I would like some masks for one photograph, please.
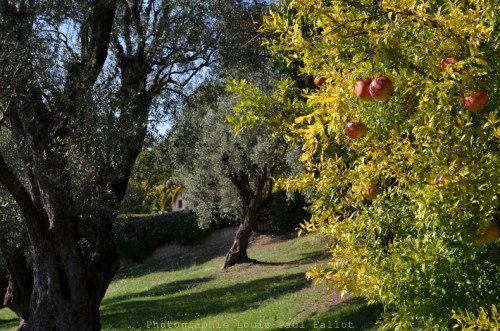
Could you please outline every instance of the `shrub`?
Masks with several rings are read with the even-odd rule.
[[[260,222],[268,225],[271,232],[278,233],[290,232],[296,230],[302,222],[309,219],[311,215],[305,210],[307,204],[303,196],[296,194],[288,197],[285,191],[279,191],[274,193],[273,194],[273,200],[267,207],[263,209],[259,215]]]
[[[134,214],[129,213],[125,214],[122,214],[118,215],[115,221],[115,223],[132,221],[151,217],[157,215],[151,214]]]
[[[468,311],[463,312],[463,310],[453,311],[452,318],[458,321],[454,328],[459,328],[464,331],[482,330],[487,331],[500,331],[500,316],[495,305],[493,305],[491,309],[491,315],[485,309],[481,308],[476,316],[475,314],[467,312]]]
[[[140,261],[151,255],[155,249],[164,244],[173,243],[184,245],[196,244],[207,235],[207,231],[199,228],[196,216],[193,212],[187,211],[180,211],[163,214],[136,220],[119,222],[115,223],[114,230],[114,238],[120,257],[127,258],[136,261]]]
[[[367,298],[371,302],[382,302],[388,312],[381,325],[392,330],[444,330],[452,327],[452,310],[476,312],[500,301],[498,286],[500,244],[495,224],[500,223],[500,143],[500,63],[497,59],[499,42],[498,23],[499,8],[493,0],[449,1],[438,0],[342,1],[302,0],[281,2],[284,6],[270,13],[265,22],[266,44],[290,66],[299,66],[304,78],[320,75],[327,78],[325,84],[318,88],[304,90],[308,113],[286,121],[290,125],[277,127],[277,132],[285,132],[286,138],[303,144],[302,160],[307,171],[283,183],[283,187],[312,193],[312,220],[304,225],[304,230],[321,232],[335,240],[330,247],[332,263],[311,269],[308,277]],[[382,98],[369,91],[376,100],[367,101],[355,93],[356,83],[366,78],[385,82],[387,77],[393,82]],[[248,125],[266,118],[269,123],[277,123],[270,107],[244,107],[248,102],[244,99],[240,108],[248,110],[241,123]],[[291,83],[281,82],[272,96],[284,96],[280,102],[302,108],[300,100],[287,91]],[[285,108],[283,116],[294,113]]]
[[[232,213],[226,212],[221,212],[214,215],[213,215],[209,225],[209,229],[211,230],[215,230],[233,226],[236,226],[240,224],[240,218],[236,215]]]

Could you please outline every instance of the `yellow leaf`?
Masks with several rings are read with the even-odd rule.
[[[486,60],[478,58],[474,59],[476,60],[476,63],[484,66],[489,67],[489,66]]]

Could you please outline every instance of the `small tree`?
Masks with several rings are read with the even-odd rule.
[[[371,302],[382,302],[387,309],[382,323],[390,328],[408,330],[440,330],[452,326],[452,310],[480,311],[500,302],[500,292],[497,285],[500,269],[497,227],[499,223],[499,121],[500,65],[498,61],[498,6],[491,0],[453,1],[401,0],[389,1],[368,0],[357,1],[286,0],[283,7],[270,12],[265,24],[266,31],[273,35],[265,42],[273,52],[293,65],[300,65],[303,76],[327,78],[319,88],[302,91],[308,99],[308,115],[297,116],[288,128],[287,137],[303,142],[302,160],[308,171],[283,183],[287,187],[312,192],[312,221],[304,224],[304,230],[321,232],[335,239],[331,247],[332,261],[328,268],[313,267],[307,275],[317,281],[326,281],[332,286],[364,296]],[[243,115],[242,125],[270,118],[262,112]],[[395,89],[387,88],[386,95],[377,95],[377,84],[387,82],[388,77]],[[363,78],[378,81],[368,90],[363,90]],[[486,104],[471,99],[484,97],[484,90],[488,96]]]
[[[278,103],[266,93],[273,84],[271,73],[277,72],[267,50],[261,47],[260,39],[254,19],[263,15],[264,4],[258,0],[253,3],[240,3],[234,10],[235,16],[241,18],[225,27],[225,44],[221,49],[219,62],[212,80],[200,87],[195,95],[189,99],[185,109],[178,119],[169,139],[177,162],[178,180],[186,189],[186,198],[196,211],[202,222],[209,223],[214,216],[226,212],[238,212],[241,222],[223,267],[227,268],[239,263],[252,261],[247,254],[248,242],[257,222],[257,216],[262,207],[271,199],[273,186],[272,177],[287,171],[286,156],[288,148],[284,138],[274,135],[269,124],[255,125],[249,130],[239,128],[228,122],[234,114],[233,106],[238,112],[249,107],[275,107]],[[246,95],[240,94],[246,85],[261,93],[253,99],[246,100]],[[228,89],[238,94],[239,100],[225,89],[228,77],[237,77],[248,81],[234,82]],[[278,107],[275,111],[279,113],[284,110]],[[234,129],[239,132],[234,136]]]
[[[172,133],[171,140],[179,154],[176,158],[179,172],[178,179],[186,189],[186,198],[199,216],[202,223],[208,224],[214,216],[226,212],[237,212],[241,220],[234,242],[228,253],[223,268],[229,268],[235,264],[253,261],[247,255],[248,242],[252,232],[256,226],[258,213],[271,197],[273,183],[271,178],[281,171],[285,165],[286,144],[282,138],[273,136],[269,128],[265,126],[254,127],[252,130],[242,131],[235,136],[231,131],[232,125],[226,121],[226,116],[232,115],[235,101],[229,93],[224,91],[224,85],[217,88],[209,88],[199,95],[200,104],[184,111],[176,129]],[[183,143],[185,137],[194,143],[190,145]],[[181,157],[189,147],[189,157]],[[208,102],[208,94],[212,102]]]

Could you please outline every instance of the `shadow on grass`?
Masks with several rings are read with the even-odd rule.
[[[9,329],[14,330],[19,326],[19,319],[18,319],[15,317],[8,319],[4,319],[0,318],[0,328],[5,329],[11,328]],[[8,308],[3,308],[6,309]]]
[[[19,323],[20,322],[16,319],[12,319],[6,320],[0,319],[0,326],[10,326],[8,325],[17,326]]]
[[[211,315],[234,313],[240,312],[259,307],[264,301],[273,300],[283,295],[301,290],[309,285],[305,279],[302,272],[284,276],[278,276],[261,279],[225,287],[196,292],[196,287],[192,293],[185,289],[181,294],[174,294],[169,297],[158,297],[174,292],[174,288],[179,285],[190,286],[189,282],[181,284],[172,283],[159,285],[143,292],[135,293],[132,298],[128,296],[105,299],[102,306],[102,319],[103,327],[114,328],[145,328],[148,321],[165,321],[188,322]]]
[[[152,273],[159,272],[171,272],[189,268],[194,264],[188,261],[184,261],[179,259],[180,260],[161,260],[155,261],[145,262],[135,265],[118,270],[120,271],[114,277],[114,281],[127,278],[136,278],[144,276]]]
[[[189,268],[194,265],[198,265],[211,260],[215,258],[222,257],[224,253],[216,255],[212,254],[205,255],[202,260],[197,261],[181,258],[174,258],[170,259],[146,262],[125,268],[122,269],[115,275],[114,280],[118,280],[128,278],[136,278],[157,272],[171,272]],[[307,263],[312,263],[317,261],[322,258],[329,257],[326,253],[322,251],[306,253],[301,254],[301,258],[285,262],[279,262],[265,261],[254,259],[252,260],[251,264],[274,266],[292,266]]]
[[[204,283],[211,281],[214,278],[210,277],[206,277],[202,278],[198,278],[176,281],[155,286],[150,289],[143,291],[132,293],[122,296],[113,297],[108,299],[104,299],[102,305],[112,305],[121,302],[136,298],[145,297],[152,297],[172,295],[186,291],[193,290],[197,287]]]
[[[382,305],[369,305],[362,299],[352,299],[339,306],[334,307],[327,311],[312,315],[300,322],[291,322],[287,323],[286,321],[280,323],[279,327],[267,330],[270,331],[277,331],[286,329],[291,330],[354,330],[358,331],[367,330],[375,330],[375,324],[383,310]]]
[[[316,262],[321,259],[328,257],[328,255],[321,251],[318,252],[304,253],[300,255],[302,257],[291,261],[284,262],[280,262],[264,261],[256,260],[252,263],[260,265],[279,266],[291,266],[312,263]]]
[[[216,258],[224,256],[230,248],[233,238],[229,241],[223,241],[207,245],[203,244],[191,245],[181,245],[182,250],[177,254],[156,260],[137,262],[131,266],[121,269],[115,277],[115,280],[125,278],[139,277],[154,272],[175,271],[188,268],[194,265],[199,265]],[[163,249],[169,249],[167,247]]]

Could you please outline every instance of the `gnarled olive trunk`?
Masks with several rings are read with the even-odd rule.
[[[223,266],[223,269],[226,269],[236,264],[252,262],[253,260],[249,258],[247,252],[249,240],[251,236],[252,232],[252,220],[246,219],[239,227],[237,231],[232,245],[229,251],[226,256],[226,259]]]
[[[5,279],[5,290],[1,295],[3,306],[7,307],[16,313],[20,320],[20,326],[22,326],[29,317],[30,309],[30,298],[33,286],[33,273],[23,252],[16,248],[10,249],[2,249],[2,256],[4,261],[7,274],[2,283]]]
[[[33,263],[34,274],[33,287],[31,298],[29,316],[25,324],[21,325],[19,330],[54,331],[76,330],[81,331],[101,331],[99,307],[105,291],[118,268],[119,264],[116,254],[101,254],[101,262],[95,261],[96,265],[88,264],[79,252],[77,247],[70,247],[57,239],[58,235],[54,233],[48,233],[48,235],[36,243],[37,247]]]
[[[3,298],[4,298],[7,291],[8,284],[7,275],[7,271],[0,266],[0,309],[6,308],[5,307],[4,302]]]
[[[20,210],[28,233],[30,248],[33,253],[32,268],[32,289],[29,298],[29,308],[12,300],[24,321],[19,330],[54,331],[100,331],[99,306],[110,282],[118,267],[118,259],[112,239],[112,222],[126,191],[132,168],[145,140],[152,100],[167,91],[169,85],[183,86],[201,69],[212,62],[213,47],[198,39],[182,37],[194,19],[190,4],[152,1],[145,5],[138,1],[94,0],[76,3],[70,10],[60,4],[41,6],[36,1],[0,1],[0,25],[3,45],[0,54],[0,100],[8,106],[8,111],[2,108],[3,115],[0,124],[7,123],[9,136],[14,142],[12,151],[0,151],[0,183],[9,191]],[[67,23],[76,28],[68,40],[59,40],[52,35]],[[12,293],[16,293],[16,276],[12,275]],[[114,60],[107,61],[109,49],[114,49]],[[56,52],[52,58],[53,49],[64,48],[64,56]],[[50,26],[46,32],[40,31],[40,24]],[[118,12],[121,19],[114,20]]]
[[[259,171],[255,171],[253,185],[250,185],[250,177],[244,172],[230,172],[229,177],[237,190],[243,213],[242,222],[237,231],[232,245],[227,255],[222,269],[226,269],[238,264],[256,261],[249,258],[247,252],[249,240],[256,225],[258,213],[264,203],[264,190],[268,181],[267,168],[265,167]],[[224,163],[229,166],[227,158],[223,158]]]
[[[31,269],[19,259],[17,253],[7,252],[4,257],[9,275],[9,282],[4,304],[16,312],[22,321],[19,330],[48,331],[65,331],[100,330],[99,305],[112,278],[118,267],[118,258],[112,242],[111,225],[113,211],[125,192],[126,186],[120,184],[126,180],[138,152],[126,150],[121,152],[127,156],[127,162],[117,170],[122,176],[107,176],[107,181],[89,183],[73,175],[71,157],[78,154],[75,142],[84,140],[74,126],[81,111],[80,107],[91,98],[91,91],[107,58],[117,4],[116,0],[102,1],[93,1],[86,19],[81,28],[81,54],[70,61],[65,62],[66,78],[47,94],[47,86],[40,85],[33,56],[37,55],[33,42],[36,37],[37,8],[30,2],[18,6],[7,0],[0,4],[0,12],[4,41],[20,51],[15,56],[3,54],[2,63],[17,72],[7,84],[11,90],[1,97],[9,100],[10,110],[6,118],[10,125],[10,133],[18,148],[16,152],[17,162],[7,162],[3,150],[0,156],[0,183],[11,193],[21,212],[28,232],[30,248],[33,253]],[[94,196],[111,191],[101,202],[106,206],[93,221],[89,215],[93,214]],[[77,185],[86,185],[96,190],[89,197],[81,198]],[[98,168],[110,168],[104,161]],[[20,164],[22,169],[16,169]]]

